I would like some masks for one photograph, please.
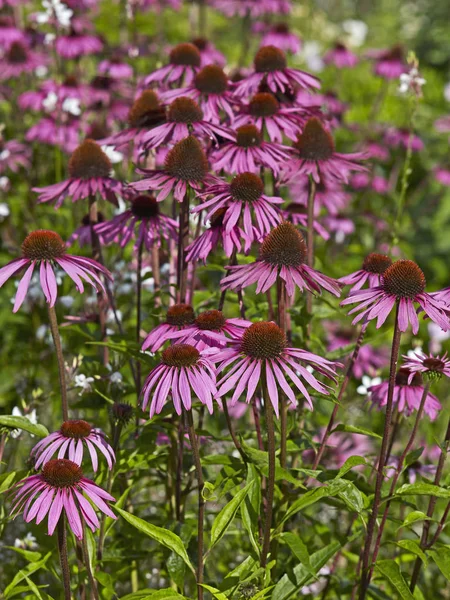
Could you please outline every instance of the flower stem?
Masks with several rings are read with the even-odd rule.
[[[288,404],[285,396],[282,392],[280,395],[280,430],[281,434],[280,447],[280,464],[283,469],[286,466],[287,452],[287,424]],[[286,336],[287,331],[286,290],[285,282],[278,275],[277,282],[277,294],[278,316],[278,325]]]
[[[139,244],[137,256],[136,279],[136,341],[139,349],[140,345],[141,315],[142,293],[142,267],[143,249],[144,245],[143,240]],[[139,358],[136,361],[136,418],[135,423],[136,435],[138,434],[139,428],[139,404],[141,389],[141,364]]]
[[[443,446],[442,446],[434,481],[433,480],[434,485],[439,485],[442,475],[447,455],[448,450],[450,446],[450,418],[449,420]],[[428,535],[437,500],[437,498],[431,495],[429,502],[426,516],[430,518],[424,522],[422,534],[420,542],[420,547],[422,550],[431,546],[428,542]],[[417,557],[414,566],[410,587],[411,592],[413,592],[417,583],[422,564],[421,558]],[[432,544],[435,541],[433,537]]]
[[[203,580],[204,565],[203,561],[204,547],[204,520],[205,502],[203,496],[204,481],[200,456],[198,440],[195,431],[192,412],[190,409],[186,413],[189,437],[192,449],[198,484],[198,538],[197,543],[198,565],[197,572],[198,600],[203,600],[204,590],[202,586]]]
[[[349,360],[346,368],[345,375],[338,394],[337,402],[334,407],[320,445],[315,457],[312,469],[316,470],[322,457],[328,440],[331,434],[340,405],[346,391],[351,375],[353,367],[358,357],[360,349],[362,345],[367,327],[365,323],[362,327],[358,336],[354,350]]]
[[[62,350],[61,340],[59,332],[55,308],[52,306],[48,307],[49,320],[52,336],[55,347],[58,365],[62,408],[62,417],[63,421],[68,421],[69,416],[65,370],[64,358]]]
[[[199,31],[199,35],[202,39],[206,37],[207,15],[207,11],[206,0],[198,0],[198,17]]]
[[[268,473],[266,493],[266,510],[263,537],[263,543],[260,560],[260,565],[264,568],[267,563],[267,558],[270,547],[270,537],[272,522],[274,493],[275,483],[275,476],[276,458],[274,422],[273,411],[273,407],[268,392],[265,376],[262,379],[263,397],[264,401],[266,418],[268,458]]]
[[[310,176],[309,183],[309,187],[307,205],[307,264],[310,268],[314,266],[314,206],[316,190],[316,183]],[[313,296],[311,292],[307,292],[306,299],[306,306],[308,314],[312,314],[312,300]]]
[[[83,530],[82,547],[83,561],[87,572],[89,584],[91,589],[91,594],[94,600],[99,600],[98,588],[94,577],[92,571],[90,561],[89,553],[87,545],[86,532],[85,522],[82,517],[82,526]]]
[[[381,493],[384,476],[384,470],[391,430],[393,407],[393,397],[401,337],[401,333],[399,329],[399,302],[397,299],[395,319],[390,362],[390,370],[388,388],[388,393],[383,435],[378,462],[374,496],[372,510],[368,523],[366,536],[363,553],[361,578],[359,600],[364,600],[366,595],[369,582],[369,568],[370,554],[374,531],[381,500]]]
[[[62,573],[62,577],[64,588],[64,600],[71,600],[70,577],[70,573],[67,549],[67,539],[65,523],[65,515],[62,511],[57,527],[57,536],[58,548]]]
[[[222,405],[228,428],[232,439],[236,448],[240,454],[245,464],[247,462],[247,458],[239,441],[234,430],[232,422],[229,414],[228,407],[226,399],[222,399]]]
[[[430,382],[427,382],[424,388],[414,424],[414,425],[407,443],[399,459],[398,465],[393,477],[389,493],[389,497],[392,497],[395,491],[396,485],[401,474],[405,460],[413,445],[417,434],[418,429],[424,410],[425,404],[430,388]],[[379,529],[372,558],[372,566],[368,576],[369,584],[373,573],[374,565],[376,561],[380,547],[384,528],[386,523],[391,502],[389,499],[386,503]]]
[[[179,294],[178,302],[183,304],[186,300],[187,284],[187,269],[188,265],[185,258],[185,250],[188,244],[189,234],[189,212],[190,202],[189,191],[186,191],[180,210],[179,226],[178,249],[177,276],[178,296]]]

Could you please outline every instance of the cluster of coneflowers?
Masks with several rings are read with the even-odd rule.
[[[213,415],[216,406],[224,411],[236,449],[242,453],[229,411],[242,400],[264,410],[269,463],[260,562],[266,568],[270,550],[276,462],[275,416],[280,421],[280,465],[286,467],[286,412],[302,404],[313,410],[316,394],[329,395],[342,365],[311,352],[311,331],[299,348],[292,340],[291,308],[304,304],[309,319],[314,312],[314,296],[324,293],[339,297],[346,286],[352,286],[340,306],[353,305],[354,325],[360,324],[357,345],[348,359],[328,426],[317,437],[317,450],[309,459],[316,470],[332,440],[341,399],[364,351],[363,338],[373,319],[379,329],[391,315],[394,321],[389,380],[369,387],[372,403],[386,410],[384,432],[376,467],[376,487],[361,560],[360,598],[365,598],[391,503],[380,504],[386,467],[392,465],[389,448],[394,412],[417,416],[407,447],[392,468],[390,491],[394,491],[423,414],[435,420],[442,405],[430,391],[433,376],[450,375],[448,358],[418,353],[397,368],[402,334],[410,328],[416,335],[422,315],[445,331],[450,330],[450,290],[427,293],[424,274],[415,262],[374,252],[365,258],[361,269],[337,280],[314,268],[314,241],[344,230],[342,213],[351,201],[346,187],[386,190],[386,181],[375,175],[366,159],[386,160],[387,149],[380,141],[367,140],[363,152],[337,153],[334,135],[343,110],[337,99],[318,94],[319,80],[311,74],[288,66],[287,52],[297,52],[301,41],[283,25],[267,30],[250,69],[227,70],[224,56],[205,38],[173,46],[162,66],[138,80],[136,90],[130,84],[132,69],[126,60],[116,55],[100,63],[98,77],[86,84],[74,76],[48,81],[18,98],[20,108],[45,114],[26,134],[26,140],[55,146],[70,154],[67,178],[34,190],[40,203],[52,202],[57,209],[69,201],[86,203],[86,216],[68,242],[91,247],[91,257],[73,255],[56,231],[34,230],[22,242],[21,255],[0,269],[0,287],[13,275],[20,275],[13,311],[22,307],[35,271],[45,297],[59,368],[62,409],[62,427],[37,444],[31,454],[36,472],[13,487],[12,516],[22,512],[26,521],[47,519],[49,536],[57,529],[66,598],[70,591],[65,522],[86,551],[84,529],[100,530],[100,546],[105,532],[94,508],[113,519],[110,478],[106,491],[82,475],[83,457],[89,455],[94,474],[98,469],[98,451],[112,470],[118,441],[111,448],[104,434],[83,420],[70,419],[65,366],[55,309],[59,271],[65,272],[80,293],[87,282],[97,293],[102,338],[106,340],[106,308],[112,308],[120,334],[124,332],[115,304],[113,277],[104,262],[104,248],[132,246],[136,257],[136,339],[143,351],[158,352],[158,363],[141,383],[141,363],[132,364],[139,406],[154,418],[168,406],[186,422],[198,480],[199,510],[197,583],[199,599],[203,597],[203,476],[193,414],[196,401]],[[18,77],[48,63],[48,57],[35,51],[23,32],[7,22],[8,39],[0,63],[2,79]],[[74,59],[101,51],[101,39],[88,33],[83,2],[68,3],[75,14],[68,34],[56,37],[55,48],[60,57]],[[227,257],[218,307],[195,313],[195,292],[201,285],[197,275],[198,262],[206,262],[214,250]],[[156,291],[169,289],[166,319],[141,339],[143,261],[150,263]],[[244,17],[289,11],[289,1],[215,0],[210,3],[219,10]],[[406,70],[400,46],[374,54],[376,74],[393,80]],[[12,139],[1,143],[8,155],[0,160],[12,171],[31,165],[28,147]],[[271,308],[265,321],[246,319],[245,292],[251,285],[257,295],[265,294]],[[339,42],[325,60],[338,68],[353,67],[359,58]],[[385,131],[383,139],[411,150],[411,135],[401,131]],[[229,317],[226,299],[232,291],[237,293],[241,318]],[[130,182],[114,174],[111,156],[129,169]],[[128,406],[118,406],[114,418],[122,425],[130,416]],[[160,248],[169,254],[169,270],[160,269]],[[125,208],[111,217],[107,203]],[[363,365],[381,365],[372,353]],[[92,117],[107,115],[100,126]],[[426,545],[429,528],[426,524],[422,541]],[[89,571],[90,585],[96,590],[95,580]],[[294,202],[286,204],[287,189]],[[318,219],[325,210],[328,221]],[[375,528],[382,509],[381,525]]]

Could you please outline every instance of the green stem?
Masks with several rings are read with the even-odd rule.
[[[271,530],[272,524],[273,508],[275,481],[276,455],[273,407],[268,392],[265,376],[262,376],[262,382],[263,396],[265,408],[267,435],[268,463],[268,473],[266,493],[266,508],[263,535],[263,542],[260,560],[261,567],[265,568],[267,563],[267,559],[270,547]]]
[[[57,358],[62,407],[62,415],[63,421],[68,421],[69,416],[65,370],[64,358],[62,350],[61,340],[59,332],[55,308],[52,306],[48,306],[49,322]]]

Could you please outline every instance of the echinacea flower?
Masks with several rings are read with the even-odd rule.
[[[50,434],[42,440],[32,449],[31,454],[35,461],[34,466],[36,470],[45,465],[55,454],[58,450],[58,459],[67,458],[79,466],[82,465],[84,446],[88,449],[94,472],[98,470],[98,462],[97,449],[101,452],[106,459],[109,469],[112,469],[115,458],[114,452],[111,446],[106,442],[105,435],[99,430],[94,428],[87,422],[83,420],[69,420],[62,423],[60,430]]]
[[[290,0],[212,0],[212,3],[215,8],[228,16],[237,16],[244,17],[248,15],[253,18],[254,18],[267,14],[289,14],[292,8]]]
[[[143,86],[148,87],[154,82],[168,86],[175,84],[180,85],[189,85],[192,81],[195,75],[199,70],[201,63],[201,56],[199,50],[194,44],[188,43],[181,43],[174,47],[170,52],[168,65],[158,68],[143,79]]]
[[[351,200],[351,195],[345,191],[342,186],[342,182],[332,178],[327,178],[322,175],[319,182],[316,186],[314,201],[314,209],[315,215],[319,215],[323,207],[330,215],[335,216],[346,208]],[[295,176],[290,180],[289,185],[290,197],[295,198],[295,202],[307,207],[310,188],[309,175],[303,174],[299,176]],[[284,174],[281,175],[282,179],[280,183],[284,184]]]
[[[27,142],[38,142],[42,144],[59,147],[66,153],[73,153],[79,144],[81,131],[81,124],[80,120],[69,115],[65,115],[64,122],[57,122],[56,118],[49,116],[41,119],[27,131],[25,138]]]
[[[1,174],[8,170],[12,171],[13,173],[17,173],[20,168],[30,169],[31,164],[30,160],[31,156],[31,148],[15,140],[11,140],[5,141],[0,134],[0,174]]]
[[[392,266],[392,260],[389,256],[377,253],[370,253],[364,260],[361,269],[339,279],[342,284],[352,286],[351,291],[361,289],[368,281],[368,287],[371,288],[381,285],[382,281],[382,276],[388,267]]]
[[[194,323],[195,319],[195,314],[192,306],[182,303],[180,304],[176,304],[168,308],[166,316],[165,322],[154,328],[147,336],[142,346],[142,351],[149,350],[155,353],[165,342],[169,340],[171,335],[188,326]]]
[[[234,133],[234,139],[223,144],[216,150],[212,152],[212,160],[214,169],[218,171],[222,169],[227,173],[243,173],[247,171],[256,172],[261,166],[272,170],[276,175],[280,172],[282,165],[286,163],[290,157],[290,149],[283,145],[271,142],[265,142],[259,129],[253,124],[239,126]]]
[[[374,72],[381,77],[388,79],[398,79],[402,73],[404,73],[406,69],[404,58],[404,52],[402,46],[398,45],[394,45],[393,48],[381,50],[370,50],[367,52],[367,56],[375,60]]]
[[[85,56],[99,53],[103,48],[103,44],[100,38],[96,36],[87,34],[79,33],[72,31],[67,35],[58,36],[55,42],[55,49],[58,55],[66,59],[76,59]]]
[[[229,340],[229,347],[219,351],[213,355],[214,361],[219,363],[217,370],[218,374],[233,365],[229,371],[225,373],[217,384],[218,389],[217,396],[222,397],[232,390],[231,405],[235,404],[242,394],[246,393],[246,403],[250,402],[262,377],[265,377],[268,394],[276,415],[279,416],[279,395],[278,384],[293,406],[297,405],[296,397],[287,380],[290,379],[306,400],[312,411],[314,405],[302,379],[319,393],[328,394],[329,387],[319,382],[305,365],[309,366],[325,376],[334,380],[336,374],[335,369],[339,365],[307,351],[289,347],[284,333],[274,322],[257,322],[246,328],[241,340]]]
[[[319,183],[323,177],[341,181],[347,183],[350,171],[365,171],[367,168],[356,162],[365,158],[363,153],[342,154],[335,151],[334,139],[317,117],[312,117],[307,122],[302,132],[293,146],[294,156],[285,167],[285,179],[290,182],[302,174],[311,175],[315,182]]]
[[[206,65],[213,64],[217,65],[223,68],[226,63],[226,59],[224,55],[218,50],[210,40],[200,37],[198,37],[193,39],[191,43],[196,46],[200,53],[201,59],[201,67],[208,66]]]
[[[297,54],[300,52],[302,45],[301,39],[295,34],[291,32],[287,23],[282,22],[274,25],[271,28],[264,36],[261,42],[261,47],[270,46],[276,47],[285,52],[289,52],[292,54]]]
[[[424,353],[422,350],[415,350],[413,355],[403,356],[405,368],[409,369],[411,380],[416,372],[434,378],[443,376],[450,377],[450,359],[448,358],[446,353],[442,356]]]
[[[98,64],[97,69],[99,74],[105,74],[114,79],[130,79],[133,75],[133,68],[127,63],[121,60],[121,58],[117,56],[113,56],[112,58],[103,60]]]
[[[340,296],[340,287],[337,281],[324,275],[306,264],[307,252],[306,244],[301,233],[292,223],[285,221],[272,230],[265,238],[260,247],[259,258],[253,263],[227,267],[230,273],[221,281],[221,289],[241,289],[257,282],[256,293],[264,293],[277,281],[278,276],[285,282],[287,294],[293,296],[296,285],[301,291],[320,292],[323,288],[336,296]]]
[[[424,387],[421,374],[416,371],[411,379],[411,372],[408,368],[402,367],[397,372],[395,380],[393,395],[393,403],[399,412],[404,412],[408,415],[419,408],[424,391]],[[369,393],[369,400],[380,409],[387,404],[389,382],[385,381],[377,385],[372,386],[368,389]],[[429,416],[431,420],[435,420],[442,407],[436,396],[428,392],[424,407],[424,412]]]
[[[407,128],[399,128],[391,127],[385,132],[384,139],[386,144],[391,147],[402,147],[406,149],[410,148],[411,151],[416,152],[423,150],[424,144],[420,137],[415,134]]]
[[[366,322],[377,318],[377,328],[381,327],[386,320],[394,306],[398,304],[398,325],[401,332],[405,332],[411,323],[413,333],[417,334],[419,327],[419,323],[414,304],[417,303],[427,315],[445,331],[450,330],[450,322],[445,310],[445,305],[430,294],[425,292],[426,281],[423,273],[416,263],[410,260],[397,260],[384,271],[381,285],[365,290],[358,290],[350,292],[349,297],[342,301],[340,305],[359,304],[348,313],[350,314],[361,311],[353,320],[353,324],[362,320]]]
[[[320,82],[316,77],[306,72],[288,67],[286,57],[283,51],[273,45],[269,45],[259,49],[254,58],[254,71],[255,72],[236,84],[235,94],[239,97],[252,95],[257,91],[261,84],[265,84],[273,93],[280,92],[292,91],[299,87],[309,89],[320,88]]]
[[[69,179],[43,188],[33,188],[39,195],[39,202],[55,202],[55,208],[59,208],[66,197],[71,197],[73,202],[94,196],[98,193],[100,197],[116,205],[118,204],[117,195],[123,192],[124,186],[121,182],[111,177],[112,164],[110,160],[97,143],[89,139],[87,139],[76,148],[71,157],[68,165]]]
[[[84,290],[83,280],[93,286],[96,291],[105,290],[103,283],[100,278],[100,273],[112,280],[112,275],[108,270],[93,259],[66,254],[66,245],[56,232],[45,230],[38,230],[29,234],[22,244],[22,257],[15,259],[0,269],[0,287],[14,274],[25,267],[27,268],[18,286],[13,312],[17,311],[24,301],[35,268],[39,266],[40,283],[46,299],[50,306],[54,306],[57,296],[57,283],[54,268],[60,266],[73,281],[81,294]]]
[[[210,219],[216,211],[224,208],[223,225],[228,234],[239,222],[242,215],[242,226],[248,240],[255,241],[255,232],[257,235],[256,240],[269,233],[271,229],[279,224],[282,219],[278,205],[283,204],[283,198],[265,195],[263,182],[259,176],[249,172],[245,172],[238,175],[229,183],[225,182],[206,187],[204,191],[197,195],[203,202],[192,210],[193,214],[207,209],[205,219]],[[254,215],[255,223],[253,223],[252,214]]]
[[[83,475],[82,469],[75,463],[66,459],[53,459],[46,463],[41,472],[22,480],[11,489],[15,492],[14,502],[11,509],[13,519],[23,510],[24,519],[27,523],[35,519],[38,525],[48,514],[48,535],[53,535],[62,513],[66,515],[69,527],[76,537],[81,540],[83,536],[83,521],[94,532],[100,525],[94,507],[113,519],[117,518],[111,510],[105,501],[116,501],[112,496]]]
[[[184,96],[190,97],[199,104],[203,112],[205,122],[219,124],[225,114],[231,123],[233,122],[235,109],[240,102],[234,95],[231,89],[231,84],[227,75],[222,68],[217,65],[210,64],[202,68],[195,76],[191,84],[183,87],[165,92],[162,95],[163,100],[170,102],[179,97]]]
[[[81,224],[77,229],[75,229],[67,241],[68,248],[76,242],[77,242],[79,246],[92,246],[93,242],[92,237],[93,230],[102,246],[105,242],[97,229],[98,226],[105,221],[104,214],[98,210],[96,222],[91,225],[91,220],[88,212],[82,219]]]
[[[281,105],[275,95],[269,92],[259,92],[253,96],[246,106],[241,107],[240,112],[236,117],[233,124],[235,128],[251,123],[255,125],[262,133],[267,132],[268,137],[272,142],[281,143],[284,135],[292,140],[296,140],[303,126],[311,112],[309,109],[302,109],[297,106],[291,107],[285,107]]]
[[[180,96],[171,103],[168,109],[166,122],[143,134],[139,141],[143,150],[156,148],[163,144],[173,144],[188,136],[192,133],[199,137],[207,140],[211,139],[217,143],[217,136],[229,140],[233,140],[233,134],[223,127],[219,125],[215,125],[204,120],[203,112],[197,103],[192,99],[186,96]]]
[[[308,219],[307,210],[303,204],[294,202],[287,205],[282,211],[283,219],[291,222],[295,225],[300,226],[300,229],[307,230],[308,226]],[[313,230],[326,241],[330,239],[330,235],[317,219],[313,219]]]
[[[369,457],[374,451],[373,444],[368,436],[366,435],[336,431],[328,437],[324,454],[323,459],[321,459],[328,469],[340,469],[347,459],[353,456]],[[312,464],[314,461],[315,453],[312,449],[302,452],[302,458],[305,463]],[[325,434],[325,428],[321,428],[319,432],[312,438],[319,446]],[[362,468],[362,465],[356,469]]]
[[[131,188],[138,191],[160,190],[156,197],[158,203],[162,201],[172,192],[174,197],[178,202],[182,202],[188,190],[198,191],[202,185],[217,182],[217,177],[208,174],[209,167],[206,155],[200,143],[196,137],[190,135],[175,144],[168,153],[164,162],[164,169],[159,170],[137,169],[138,173],[144,175],[144,179],[130,184]]]
[[[14,41],[0,59],[0,80],[6,80],[10,78],[17,78],[26,73],[31,73],[38,67],[46,65],[49,60],[41,54],[32,51],[24,41]]]
[[[167,334],[167,337],[172,340],[177,340],[177,343],[190,344],[200,350],[210,347],[224,347],[230,339],[224,334],[228,334],[232,339],[240,339],[245,331],[252,323],[244,319],[234,318],[226,318],[222,312],[218,310],[208,310],[200,313],[195,319],[193,323],[176,332]]]
[[[175,220],[163,214],[160,210],[160,205],[153,196],[145,194],[139,194],[131,197],[131,206],[122,213],[115,216],[110,220],[98,224],[94,229],[107,245],[114,241],[122,248],[126,246],[133,237],[135,240],[134,249],[144,246],[150,252],[153,246],[160,246],[162,237],[167,240],[178,238],[178,225]]]
[[[439,166],[434,169],[434,175],[437,181],[443,185],[450,187],[450,167],[448,166]]]
[[[358,57],[354,53],[347,49],[345,45],[341,43],[336,43],[332,49],[328,51],[324,57],[325,64],[332,64],[340,69],[345,68],[351,68],[355,66],[358,62]]]
[[[209,227],[194,240],[186,249],[186,262],[194,262],[198,260],[206,261],[212,250],[219,245],[227,257],[231,257],[234,251],[240,251],[242,239],[245,239],[245,253],[251,248],[251,241],[254,236],[250,239],[243,236],[240,229],[237,225],[228,232],[223,224],[226,207],[216,211],[211,217],[209,221]]]
[[[213,399],[217,393],[215,369],[210,359],[208,350],[200,351],[188,344],[175,344],[162,351],[162,362],[149,373],[142,390],[143,399],[141,408],[145,410],[151,398],[150,411],[150,418],[161,412],[169,395],[171,395],[175,410],[179,416],[184,408],[188,412],[192,407],[192,391],[212,415],[213,409]]]

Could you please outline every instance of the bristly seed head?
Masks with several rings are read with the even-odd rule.
[[[165,160],[165,169],[174,178],[185,181],[201,182],[207,174],[209,169],[207,157],[198,139],[192,136],[188,136],[177,143],[168,153]]]
[[[381,275],[385,272],[388,267],[392,265],[392,261],[390,257],[386,255],[375,253],[371,253],[367,255],[363,262],[362,269],[367,272]]]
[[[283,51],[272,45],[261,47],[255,56],[254,63],[255,71],[259,73],[266,73],[285,69],[287,65],[286,57]]]
[[[42,477],[46,483],[55,488],[68,488],[77,485],[83,477],[83,473],[81,468],[77,464],[70,460],[66,459],[54,459],[47,462],[44,466],[41,473]]]
[[[209,310],[203,312],[199,314],[194,323],[202,330],[207,330],[220,331],[226,325],[226,320],[222,312],[218,310]]]
[[[76,148],[71,157],[68,164],[68,170],[71,178],[76,179],[104,178],[109,177],[112,169],[112,165],[108,157],[97,143],[90,139],[86,139]]]
[[[330,159],[334,152],[335,147],[333,139],[330,133],[325,129],[320,120],[316,117],[312,117],[307,122],[302,132],[299,136],[297,141],[293,146],[297,151],[300,158],[307,160],[315,160],[317,161]]]
[[[134,198],[131,202],[131,211],[134,216],[139,219],[147,219],[155,217],[159,215],[159,204],[154,196],[146,194],[140,194]]]
[[[413,300],[418,295],[423,293],[425,289],[426,283],[425,277],[422,271],[415,262],[408,260],[398,260],[385,270],[383,277],[383,287],[385,292],[396,297],[397,299],[406,298]]]
[[[223,225],[224,218],[227,211],[227,210],[226,206],[215,211],[212,215],[210,219],[210,222],[211,228],[218,227],[222,227]]]
[[[22,64],[26,62],[28,57],[27,49],[21,42],[16,41],[12,43],[6,56],[9,63],[16,64]]]
[[[290,31],[289,27],[287,23],[278,23],[273,27],[273,31],[276,33],[283,34],[288,34]]]
[[[175,344],[165,349],[162,353],[162,361],[166,366],[181,368],[194,366],[198,361],[200,357],[199,351],[194,347],[188,344]]]
[[[410,386],[415,387],[420,386],[424,383],[422,377],[420,373],[415,373],[410,383],[408,383],[408,379],[411,373],[411,371],[407,368],[402,367],[397,371],[395,380],[395,384],[401,386]]]
[[[68,75],[65,79],[62,85],[66,87],[77,88],[78,86],[78,80],[75,75]]]
[[[249,112],[253,117],[258,118],[270,117],[277,113],[279,109],[279,103],[275,96],[271,93],[267,92],[261,92],[254,95],[249,104]]]
[[[222,94],[228,89],[228,78],[223,69],[216,65],[206,65],[200,72],[196,74],[194,83],[197,90],[206,95],[213,94]]]
[[[81,222],[83,226],[89,226],[91,222],[89,213],[88,213],[83,217]],[[97,214],[97,219],[96,223],[101,223],[105,221],[105,217],[103,213],[99,210]]]
[[[202,37],[199,37],[192,40],[192,44],[196,46],[199,50],[200,51],[202,51],[206,49],[209,43],[207,39]]]
[[[110,412],[112,419],[117,422],[126,425],[131,419],[133,415],[133,408],[130,404],[126,403],[115,402],[111,407]]]
[[[423,360],[423,365],[427,370],[426,374],[430,376],[431,375],[441,377],[446,365],[444,361],[439,358],[435,357],[428,357]]]
[[[307,247],[304,238],[298,229],[290,222],[284,221],[271,231],[262,242],[260,249],[260,257],[263,261],[275,266],[297,267],[305,263],[307,255]]]
[[[240,348],[242,352],[248,356],[258,359],[275,359],[281,356],[287,345],[287,340],[283,331],[274,322],[259,322],[253,324],[244,331]]]
[[[91,425],[87,422],[83,420],[70,420],[62,423],[60,430],[61,434],[69,438],[80,439],[88,437],[91,433],[92,429]]]
[[[171,64],[179,66],[186,66],[199,67],[201,63],[201,57],[200,53],[198,49],[194,44],[188,43],[180,43],[171,50],[169,59]]]
[[[193,324],[195,320],[195,315],[193,307],[191,305],[180,303],[172,306],[167,310],[166,319],[166,323],[170,325],[180,327]]]
[[[170,106],[168,112],[168,120],[177,123],[184,123],[188,124],[201,121],[203,118],[203,112],[199,106],[195,101],[188,97],[183,96],[174,100]]]
[[[128,114],[128,122],[130,127],[135,128],[150,128],[155,127],[165,122],[166,118],[165,109],[161,105],[157,95],[153,90],[145,90],[134,102]]]
[[[234,200],[244,202],[255,202],[260,198],[264,191],[264,184],[260,177],[250,172],[245,172],[234,177],[230,184],[230,191]]]
[[[21,247],[23,256],[31,260],[51,260],[62,257],[66,254],[66,245],[60,236],[55,232],[48,230],[36,230],[28,235],[23,242]]]
[[[250,124],[244,125],[236,129],[237,145],[244,148],[248,148],[253,147],[260,146],[262,142],[262,137],[258,129],[255,125]]]

